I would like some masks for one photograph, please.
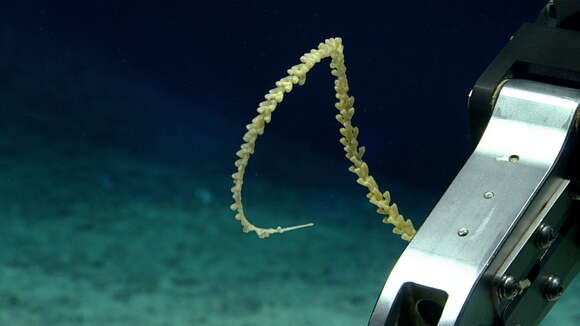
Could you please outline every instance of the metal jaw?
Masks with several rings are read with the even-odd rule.
[[[580,100],[579,90],[524,80],[508,80],[503,86],[497,97],[493,114],[477,147],[395,265],[382,291],[370,318],[368,326],[441,326],[538,325],[567,285],[573,280],[580,268],[579,210],[568,189],[569,182],[562,173]]]

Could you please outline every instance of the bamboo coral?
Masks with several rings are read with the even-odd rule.
[[[348,170],[357,175],[357,182],[368,189],[367,199],[377,207],[377,213],[384,215],[383,223],[389,223],[394,225],[393,232],[400,235],[403,240],[409,241],[415,235],[416,231],[410,219],[405,220],[399,212],[396,204],[391,202],[389,191],[381,192],[375,180],[369,173],[369,167],[362,159],[366,148],[358,144],[357,137],[360,130],[352,125],[351,120],[355,112],[354,103],[354,98],[348,95],[349,88],[344,61],[343,47],[341,38],[329,38],[318,45],[318,49],[313,49],[300,58],[301,63],[292,67],[287,71],[288,75],[275,83],[276,87],[271,89],[264,97],[265,101],[260,102],[257,109],[258,115],[253,118],[250,124],[246,125],[247,132],[243,136],[244,143],[236,154],[239,158],[234,162],[237,170],[232,176],[235,185],[231,188],[234,201],[230,208],[236,212],[235,218],[240,221],[244,232],[254,231],[261,238],[266,238],[275,233],[281,233],[297,229],[313,226],[313,223],[287,227],[266,228],[258,227],[251,223],[246,216],[242,202],[242,190],[244,174],[249,161],[250,155],[254,153],[256,140],[258,136],[263,134],[265,125],[271,121],[271,115],[275,110],[278,104],[282,102],[285,94],[291,92],[295,85],[304,85],[306,77],[311,68],[325,58],[330,57],[331,74],[336,77],[334,87],[338,101],[334,107],[340,112],[334,117],[343,126],[338,130],[342,136],[339,141],[344,147],[347,159],[352,163]]]

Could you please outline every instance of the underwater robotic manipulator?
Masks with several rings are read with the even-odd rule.
[[[532,326],[540,323],[580,271],[580,108],[580,1],[563,1],[553,0],[541,11],[535,23],[522,25],[479,78],[469,95],[470,122],[475,149],[400,258],[387,279],[371,315],[368,326]]]

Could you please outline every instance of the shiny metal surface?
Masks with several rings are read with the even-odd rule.
[[[549,198],[558,198],[567,184],[565,180],[550,177],[564,148],[580,98],[580,91],[523,80],[509,80],[503,87],[498,96],[493,115],[478,146],[404,252],[393,269],[380,295],[369,322],[370,326],[405,325],[405,320],[416,317],[418,325],[492,325],[499,316],[488,293],[496,293],[497,275],[501,276],[508,266],[500,264],[513,253],[510,249],[518,244],[522,236],[533,236],[528,230],[536,223],[541,223],[541,211],[551,208],[546,204]],[[419,302],[427,301],[435,307],[429,315],[431,322],[427,321],[418,309]],[[543,204],[533,202],[542,193]],[[471,309],[477,309],[477,319],[472,319],[474,314]],[[438,318],[433,322],[434,314]]]
[[[495,305],[497,315],[501,317],[504,326],[529,326],[538,325],[550,310],[555,302],[546,300],[546,281],[549,275],[558,275],[563,287],[568,286],[578,273],[580,265],[580,249],[575,240],[579,222],[573,217],[574,203],[569,196],[569,181],[552,176],[544,185],[526,212],[521,222],[512,233],[486,272],[487,278],[504,273],[515,275],[521,280],[527,282],[525,290],[513,300]],[[534,236],[543,226],[548,225],[559,231],[554,241],[544,248],[538,247]]]

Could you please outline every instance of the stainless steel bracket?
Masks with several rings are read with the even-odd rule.
[[[510,80],[503,84],[496,101],[493,114],[477,147],[403,253],[390,274],[371,315],[368,326],[440,326],[537,325],[578,272],[580,267],[580,240],[578,228],[578,201],[574,202],[568,192],[569,180],[561,173],[580,100],[579,90],[524,80]]]

